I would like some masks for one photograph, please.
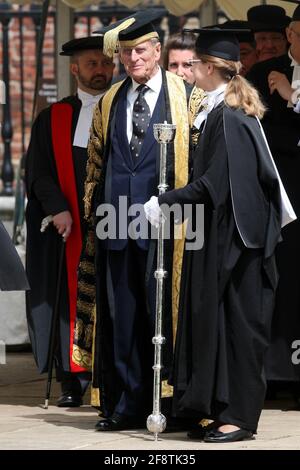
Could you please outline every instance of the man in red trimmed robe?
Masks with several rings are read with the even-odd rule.
[[[56,332],[57,338],[55,355],[57,380],[61,382],[62,394],[57,403],[60,407],[81,406],[84,392],[89,382],[89,373],[72,362],[72,348],[77,291],[77,267],[81,249],[83,230],[83,199],[87,157],[87,147],[94,106],[110,86],[113,74],[114,65],[111,59],[104,55],[102,50],[103,42],[102,37],[97,36],[71,40],[62,46],[61,55],[71,56],[70,70],[77,82],[77,95],[70,96],[42,111],[34,122],[26,163],[26,179],[28,202],[26,213],[27,227],[27,272],[31,289],[27,296],[27,314],[29,330],[33,351],[38,368],[41,373],[47,372],[50,332],[57,285],[58,262],[62,239],[66,240],[65,260],[62,276],[59,305],[59,325]],[[53,216],[53,222],[44,233],[40,233],[41,221],[49,215]]]

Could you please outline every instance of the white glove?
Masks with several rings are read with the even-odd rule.
[[[152,196],[151,199],[144,204],[144,209],[147,220],[154,226],[157,228],[159,227],[159,223],[162,215],[164,217],[162,212],[158,203],[158,199],[156,196]]]

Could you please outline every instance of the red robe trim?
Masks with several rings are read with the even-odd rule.
[[[57,103],[52,106],[51,118],[52,140],[53,148],[60,187],[69,205],[73,221],[71,233],[66,242],[66,260],[70,315],[70,345],[69,349],[70,367],[70,372],[83,372],[85,369],[75,364],[72,360],[73,343],[74,333],[74,326],[76,315],[77,289],[77,271],[81,253],[82,243],[79,208],[78,205],[76,184],[74,170],[72,148],[72,119],[73,109],[68,103]]]

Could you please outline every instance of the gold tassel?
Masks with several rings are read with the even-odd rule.
[[[129,18],[129,19],[125,21],[118,26],[109,31],[104,34],[104,38],[103,51],[104,55],[108,56],[109,57],[113,57],[118,42],[118,38],[119,32],[123,31],[124,30],[130,26],[135,22],[135,18]]]

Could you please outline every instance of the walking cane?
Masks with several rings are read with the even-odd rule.
[[[61,283],[65,250],[65,240],[62,236],[62,243],[60,252],[57,279],[56,289],[55,296],[55,301],[52,319],[50,335],[50,340],[48,354],[48,376],[46,385],[46,389],[44,409],[48,409],[48,404],[50,396],[51,387],[52,381],[52,374],[54,358],[56,342],[56,335],[57,327],[59,316],[59,303],[61,287]],[[44,232],[53,219],[51,215],[42,220],[41,228],[41,232]]]
[[[164,219],[161,213],[159,222],[158,233],[157,256],[157,268],[154,274],[156,281],[156,306],[155,329],[155,335],[152,340],[154,347],[154,363],[153,368],[154,372],[153,395],[153,409],[152,414],[147,417],[147,427],[148,431],[154,434],[155,441],[158,441],[158,434],[164,431],[167,423],[166,418],[161,412],[161,371],[162,367],[161,360],[161,352],[162,346],[165,342],[165,338],[162,334],[163,297],[164,289],[164,279],[168,275],[164,268]],[[160,168],[159,183],[158,187],[159,191],[159,195],[164,194],[168,187],[166,182],[167,150],[167,144],[173,141],[175,137],[176,126],[172,124],[168,124],[166,122],[153,125],[155,138],[160,145]]]

